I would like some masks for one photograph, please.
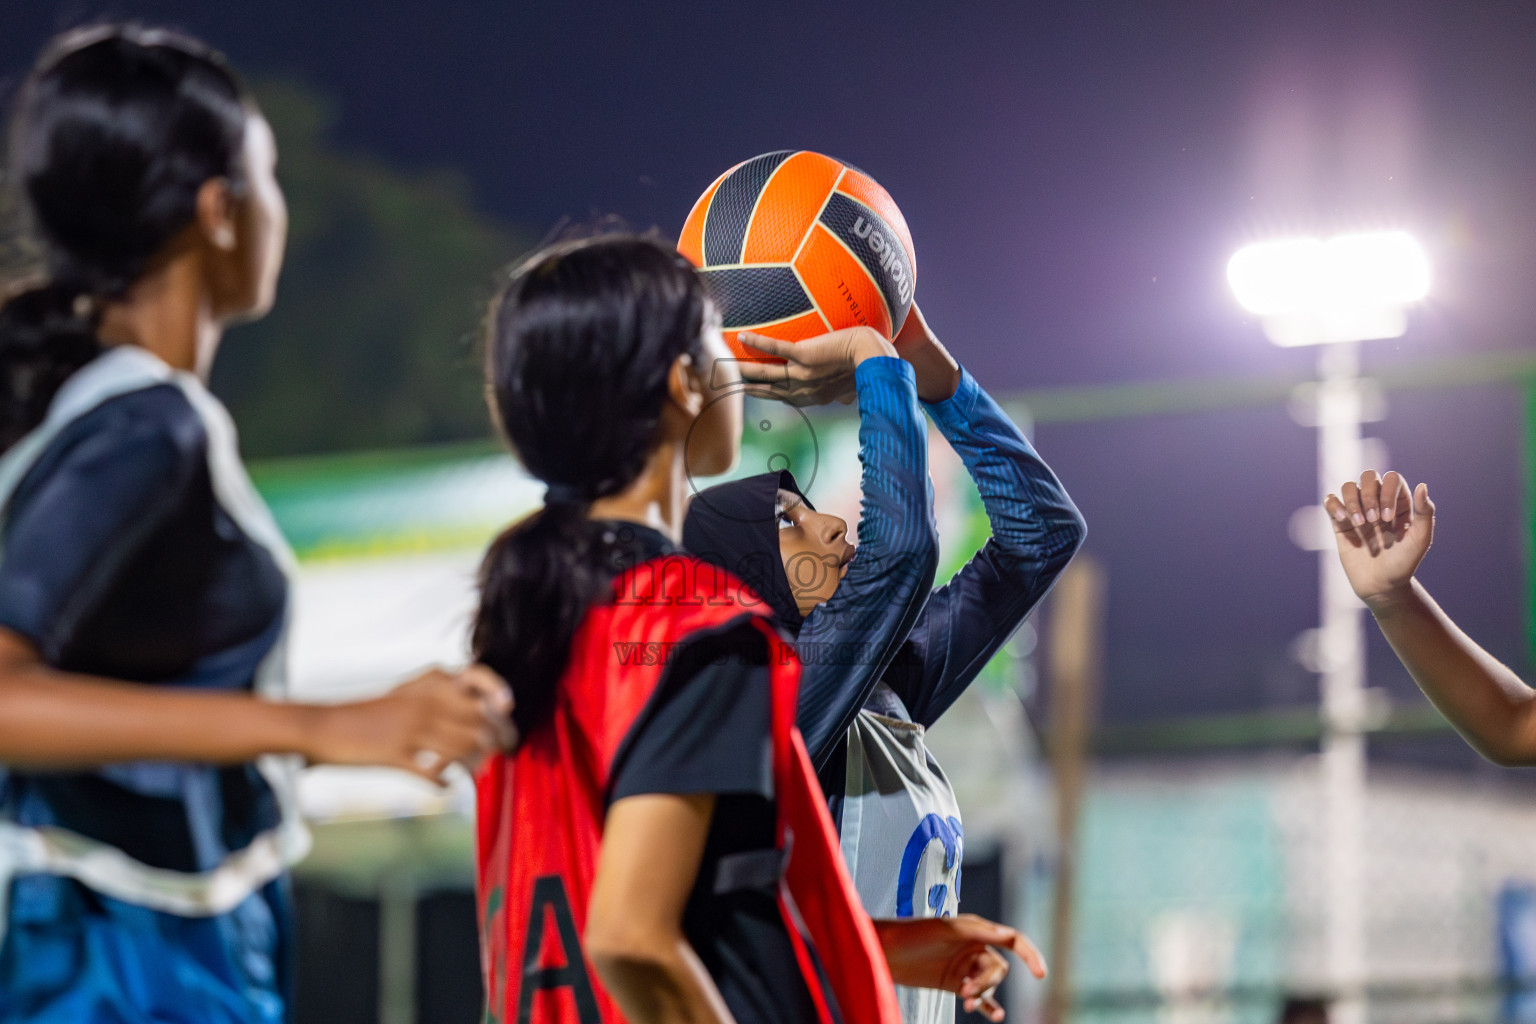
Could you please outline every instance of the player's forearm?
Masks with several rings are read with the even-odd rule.
[[[872,541],[882,545],[922,543],[937,545],[936,533],[932,523],[932,492],[928,474],[927,429],[917,398],[910,367],[895,358],[864,362],[856,373],[860,416],[859,447],[863,501],[861,509],[860,548]],[[877,535],[866,539],[866,520],[871,527],[878,527]],[[913,528],[910,535],[902,530],[903,526]]]
[[[924,403],[943,402],[954,395],[961,379],[961,371],[958,363],[936,338],[926,335],[910,340],[902,336],[897,339],[896,349],[900,357],[912,365],[915,374],[917,394]]]
[[[1473,747],[1490,760],[1505,766],[1536,763],[1536,692],[1468,637],[1438,606],[1416,579],[1398,592],[1367,602],[1379,627],[1421,690]]]
[[[646,941],[634,940],[624,945],[589,947],[587,952],[606,989],[629,1020],[638,1024],[734,1024],[734,1019],[696,953],[681,935],[669,935]]]
[[[922,933],[930,927],[922,922],[936,919],[874,919],[872,923],[893,980],[896,984],[910,987],[927,988],[939,988],[939,981],[935,979],[934,958],[926,944],[921,941],[925,937]]]
[[[863,365],[857,375],[860,411],[861,515],[858,528],[859,548],[843,584],[851,594],[856,588],[880,588],[887,602],[898,592],[902,601],[920,601],[931,587],[937,563],[938,541],[932,510],[932,489],[928,474],[926,423],[918,406],[909,367],[894,359]]]
[[[305,753],[315,720],[325,709],[263,701],[247,694],[203,692],[132,684],[55,671],[41,666],[0,668],[0,763],[39,768],[80,768],[133,760],[171,760],[230,764],[250,761],[265,753]]]
[[[958,455],[978,489],[994,538],[1013,556],[1035,563],[1055,577],[1080,547],[1087,529],[1082,516],[1061,482],[1006,413],[968,373],[950,400],[927,405],[930,416]]]
[[[646,794],[618,798],[610,807],[605,822],[603,842],[588,903],[583,945],[585,954],[626,1017],[637,1024],[734,1024],[715,984],[682,931],[681,919],[697,877],[716,802],[712,794]]]

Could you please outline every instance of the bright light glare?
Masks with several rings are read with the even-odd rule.
[[[1227,268],[1229,282],[1241,306],[1264,319],[1266,334],[1279,345],[1294,345],[1400,336],[1406,330],[1406,307],[1427,297],[1431,272],[1427,256],[1415,240],[1403,232],[1373,234],[1340,235],[1326,241],[1310,238],[1279,241],[1245,247],[1232,257]]]

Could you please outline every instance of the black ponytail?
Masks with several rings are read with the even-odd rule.
[[[43,275],[32,287],[15,289],[0,310],[0,451],[37,426],[61,383],[100,351],[96,333],[102,302],[123,296],[162,247],[195,220],[197,195],[208,179],[225,177],[237,191],[243,185],[241,151],[253,102],[222,56],[200,42],[177,33],[133,25],[106,24],[75,30],[56,37],[21,85],[11,118],[5,180],[21,216],[21,229],[41,258]]]
[[[94,310],[89,307],[89,301],[73,289],[46,284],[23,291],[0,307],[0,377],[6,389],[0,393],[0,450],[6,450],[45,417],[50,400],[67,378],[99,353]]]
[[[638,477],[653,446],[673,363],[686,352],[701,360],[707,301],[693,268],[671,248],[648,238],[609,235],[539,252],[515,271],[491,309],[486,368],[489,402],[495,419],[528,471],[551,486],[545,508],[507,530],[490,547],[480,571],[481,600],[471,640],[476,657],[510,681],[516,701],[515,721],[525,735],[546,718],[576,630],[592,605],[605,600],[623,558],[623,538],[586,516],[591,501],[618,492]]]

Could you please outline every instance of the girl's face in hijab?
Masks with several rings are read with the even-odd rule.
[[[842,518],[812,510],[794,491],[779,488],[776,511],[779,518],[779,545],[786,575],[802,615],[809,615],[814,608],[830,599],[847,570],[857,548],[847,540],[847,524]]]

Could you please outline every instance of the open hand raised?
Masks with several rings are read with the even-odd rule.
[[[1342,485],[1341,495],[1329,494],[1324,504],[1333,526],[1341,560],[1354,592],[1368,605],[1390,600],[1408,586],[1433,540],[1435,507],[1423,482],[1413,491],[1399,473],[1391,471],[1379,478],[1375,471],[1365,471],[1358,484],[1352,480]]]

